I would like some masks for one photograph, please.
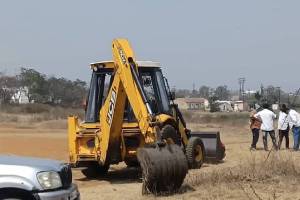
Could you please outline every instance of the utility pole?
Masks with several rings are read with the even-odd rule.
[[[244,78],[240,78],[238,79],[239,87],[239,99],[243,101],[243,111],[245,108],[245,97],[244,93],[245,95],[244,87],[246,79]]]
[[[195,83],[193,83],[192,96],[192,97],[196,97]]]
[[[280,87],[276,87],[276,88],[278,91],[278,104],[280,107],[281,101],[281,88]]]

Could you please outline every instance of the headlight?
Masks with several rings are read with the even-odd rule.
[[[37,178],[41,186],[46,190],[50,189],[54,189],[62,187],[62,184],[61,179],[58,173],[54,171],[49,171],[47,172],[41,172],[37,174]]]

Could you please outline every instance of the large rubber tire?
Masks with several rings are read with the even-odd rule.
[[[172,125],[166,124],[168,125],[166,125],[161,129],[162,139],[166,141],[169,144],[176,144],[180,146],[181,146],[181,138],[177,131],[176,130]]]
[[[86,177],[90,179],[99,177],[107,174],[108,171],[110,166],[108,165],[101,166],[101,164],[100,166],[97,162],[93,162],[89,164],[86,169],[81,170],[82,174]]]
[[[171,144],[164,147],[148,148],[139,148],[137,154],[138,159],[140,163],[142,169],[143,179],[143,194],[150,193],[156,194],[169,193],[173,193],[178,191],[181,186],[188,171],[188,167],[185,155],[179,146],[174,144]]]
[[[203,143],[200,137],[191,137],[188,142],[187,146],[186,147],[186,156],[189,168],[190,169],[196,169],[201,168],[201,167],[204,162],[205,156],[205,151]]]

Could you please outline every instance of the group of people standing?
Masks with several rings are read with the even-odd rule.
[[[294,140],[293,150],[298,151],[300,142],[300,114],[293,109],[288,108],[285,104],[281,104],[278,120],[278,130],[279,140],[277,144],[277,141],[274,126],[274,121],[277,117],[275,113],[271,110],[269,104],[264,104],[263,109],[258,112],[256,110],[251,113],[250,118],[250,126],[253,136],[252,144],[251,145],[250,150],[256,150],[256,146],[259,138],[260,129],[263,133],[263,139],[264,149],[268,152],[268,144],[267,140],[269,134],[270,136],[275,150],[280,150],[283,138],[285,138],[286,149],[289,149],[289,132],[291,128]]]

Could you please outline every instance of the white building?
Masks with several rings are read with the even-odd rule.
[[[209,101],[207,99],[203,98],[177,98],[176,100],[175,98],[175,103],[178,104],[179,109],[192,110],[209,110]]]
[[[13,94],[11,100],[14,103],[22,104],[26,104],[30,102],[29,101],[27,94],[28,94],[28,88],[26,87],[24,88],[19,88],[16,93]]]
[[[224,101],[218,100],[214,102],[218,105],[220,112],[232,112],[233,110],[231,101]]]
[[[246,102],[240,101],[236,101],[233,103],[234,107],[233,107],[235,112],[239,112],[248,110],[249,108],[248,104]]]

